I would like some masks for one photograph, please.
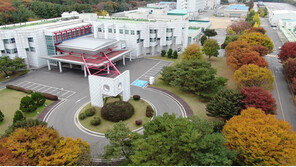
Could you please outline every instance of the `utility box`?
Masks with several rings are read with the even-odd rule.
[[[154,83],[155,79],[155,77],[150,76],[149,79],[149,84],[152,85]]]

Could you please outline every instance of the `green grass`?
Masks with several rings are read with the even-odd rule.
[[[20,102],[21,98],[29,94],[9,89],[4,89],[0,91],[0,109],[5,116],[3,122],[0,123],[0,135],[4,134],[5,130],[12,124],[13,118],[15,111],[19,109]],[[38,117],[39,113],[41,113],[46,107],[47,106],[53,102],[54,101],[46,100],[45,105],[38,107],[36,111],[31,113],[24,113],[24,115],[26,118],[30,118],[35,119]]]
[[[143,100],[136,101],[131,98],[128,102],[130,102],[134,107],[135,111],[134,115],[130,118],[124,121],[123,121],[127,126],[130,130],[134,130],[138,128],[139,128],[150,120],[150,118],[146,117],[146,108],[149,104]],[[112,129],[115,123],[110,121],[104,120],[101,116],[100,108],[98,107],[94,107],[96,108],[96,112],[94,116],[88,117],[83,120],[79,120],[82,126],[90,130],[101,133],[105,133],[110,129]],[[90,122],[93,118],[94,117],[99,117],[101,120],[101,124],[97,126],[94,126],[90,124]],[[140,119],[144,122],[141,123],[143,124],[139,126],[135,124],[135,121]],[[87,109],[91,107],[91,104],[88,104],[80,111],[83,112]],[[108,103],[118,100],[119,99],[110,98],[109,100],[108,98]]]
[[[9,78],[6,78],[5,74],[3,72],[1,73],[0,71],[0,82],[11,79],[18,76],[25,74],[29,72],[29,70],[26,70],[22,71],[18,71],[11,75],[10,76]]]
[[[156,79],[154,84],[151,86],[161,88],[171,92],[179,96],[180,97],[189,105],[193,112],[193,114],[201,118],[207,118],[206,113],[205,106],[206,108],[206,103],[199,100],[195,94],[182,91],[177,88],[173,87],[170,86],[166,84],[160,79],[162,75],[159,75]],[[205,57],[204,60],[211,63],[213,68],[217,69],[217,76],[219,76],[224,77],[228,79],[227,86],[225,87],[230,88],[236,88],[235,81],[234,83],[233,77],[233,73],[226,63],[226,58],[224,57],[212,57],[209,61],[207,57]],[[166,60],[170,60],[174,62],[172,65],[174,65],[182,61],[180,56],[178,59],[169,59],[165,57],[156,56],[154,57],[150,57],[154,59]]]

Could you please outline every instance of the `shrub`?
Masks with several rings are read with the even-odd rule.
[[[167,53],[168,58],[172,58],[172,52],[173,52],[171,48],[170,48]]]
[[[37,107],[34,101],[31,97],[27,96],[26,96],[22,98],[20,104],[20,110],[23,112],[34,112],[37,108]]]
[[[140,95],[133,95],[133,99],[136,101],[140,100],[141,99]]]
[[[81,112],[80,114],[79,112],[79,118],[80,120],[84,120],[87,116],[85,112]]]
[[[116,102],[108,103],[102,107],[101,112],[101,117],[105,119],[113,122],[117,122],[125,120],[131,117],[134,113],[134,108],[130,103],[122,101],[114,101]]]
[[[136,120],[135,123],[137,125],[141,125],[142,124],[142,120]]]
[[[222,49],[226,49],[225,48],[230,42],[234,42],[238,40],[236,39],[238,39],[240,35],[228,35],[230,36],[226,36],[226,37],[223,44],[221,46]]]
[[[161,51],[161,56],[164,57],[166,56],[166,51],[164,50]]]
[[[218,35],[216,34],[218,33],[214,30],[216,29],[206,29],[204,32],[205,35],[209,37],[214,36]]]
[[[16,122],[25,120],[25,117],[24,117],[22,112],[19,110],[17,110],[14,115],[13,120],[13,124],[17,123]]]
[[[56,96],[51,94],[45,93],[41,93],[44,97],[45,98],[50,100],[57,101],[58,100],[58,96]]]
[[[45,103],[45,99],[46,100],[42,94],[38,92],[35,92],[31,94],[31,97],[34,101],[37,106],[41,106]]]
[[[20,128],[27,128],[36,126],[41,125],[47,125],[47,123],[45,122],[39,121],[35,119],[28,119],[24,120],[18,121],[17,122],[8,127],[7,131],[6,129],[4,136],[3,134],[3,137],[6,137],[13,132],[14,132],[15,129]]]
[[[146,116],[150,118],[151,117],[154,115],[154,111],[152,107],[150,105],[146,107]]]
[[[30,94],[32,93],[32,90],[26,89],[18,86],[10,85],[6,85],[6,88],[9,89],[20,91],[25,93]]]
[[[175,50],[173,53],[173,59],[177,59],[178,57],[178,52]]]
[[[101,122],[100,118],[99,117],[95,117],[90,121],[91,125],[96,126],[100,124]]]
[[[0,121],[1,123],[4,119],[4,115],[0,109]]]
[[[93,107],[89,108],[85,111],[86,116],[90,117],[91,116],[95,115],[96,109]]]

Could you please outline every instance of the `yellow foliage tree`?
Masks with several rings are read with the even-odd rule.
[[[183,53],[182,59],[183,57],[183,59],[192,60],[201,60],[203,59],[203,55],[201,47],[197,44],[192,44],[188,46],[187,47]]]
[[[256,13],[253,18],[253,20],[255,23],[256,24],[257,22],[258,27],[259,27],[261,23],[259,14],[257,13]]]
[[[227,34],[230,35],[234,35],[235,33],[231,27],[230,27],[228,28],[227,29]]]
[[[274,45],[272,41],[268,36],[258,32],[252,32],[250,33],[245,33],[238,38],[238,40],[244,41],[250,44],[251,46],[260,45],[264,46],[268,48],[270,54],[273,51]]]
[[[249,65],[244,65],[234,72],[234,79],[237,84],[239,88],[248,87],[260,87],[267,90],[272,90],[273,88],[274,77],[273,77],[272,73],[268,68],[264,67],[260,67],[254,64],[247,64]]]
[[[266,115],[262,110],[253,108],[249,108],[242,111],[241,115],[235,116],[229,120],[226,124],[223,129],[223,133],[225,134],[227,140],[226,145],[228,148],[236,150],[238,152],[237,159],[240,165],[268,166],[292,165],[296,165],[296,133],[292,129],[288,122],[283,121],[278,119],[273,115]]]

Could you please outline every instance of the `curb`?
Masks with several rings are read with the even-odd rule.
[[[46,116],[50,113],[51,113],[52,109],[59,103],[60,103],[61,100],[56,100],[58,101],[55,101],[45,108],[39,115],[37,119],[39,121],[43,121]]]

